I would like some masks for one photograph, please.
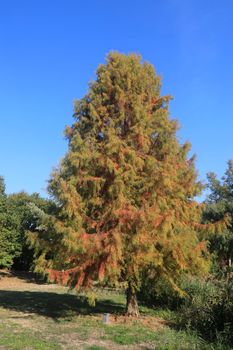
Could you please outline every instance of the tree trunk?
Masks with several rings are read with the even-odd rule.
[[[137,301],[137,297],[135,291],[132,287],[130,283],[129,282],[128,290],[127,288],[126,295],[127,299],[126,310],[126,315],[129,316],[138,317],[139,315],[139,310]]]

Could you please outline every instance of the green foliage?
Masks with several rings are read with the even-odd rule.
[[[94,294],[93,290],[92,292],[87,293],[87,301],[89,305],[94,307],[96,305],[96,301],[97,297],[95,292]]]
[[[182,293],[172,287],[170,283],[161,277],[158,281],[156,281],[145,278],[142,281],[142,285],[140,290],[138,294],[138,297],[141,303],[145,305],[149,305],[158,308],[158,307],[167,308],[170,310],[176,310],[180,306],[183,301],[185,296],[184,293],[184,285],[181,278],[177,283],[182,291]]]
[[[183,287],[187,294],[187,298],[185,299],[180,311],[181,318],[180,319],[181,325],[185,326],[185,327],[194,329],[203,335],[213,338],[217,329],[216,326],[215,312],[217,311],[218,306],[221,301],[221,296],[219,293],[219,288],[212,283],[196,279],[188,279]]]
[[[202,279],[194,277],[190,277],[184,276],[179,282],[180,287],[184,293],[183,296],[171,289],[169,285],[160,281],[155,285],[148,286],[144,283],[143,290],[139,296],[143,303],[154,307],[154,313],[166,319],[173,324],[180,328],[193,331],[203,338],[209,341],[217,341],[219,348],[224,349],[230,348],[233,344],[233,283],[231,271],[221,271],[218,276],[210,275],[208,279]]]
[[[142,61],[140,56],[132,54],[127,56],[117,53],[108,54],[106,64],[99,65],[96,81],[91,83],[87,95],[75,103],[74,124],[66,129],[66,136],[68,140],[68,150],[59,167],[52,175],[49,185],[49,191],[59,208],[57,215],[41,216],[41,227],[31,241],[36,250],[37,258],[37,271],[47,271],[52,280],[78,288],[89,287],[97,280],[102,284],[117,285],[123,281],[130,291],[128,301],[136,302],[133,296],[140,288],[142,275],[147,275],[152,280],[156,281],[162,278],[174,288],[178,289],[176,282],[178,277],[185,272],[197,273],[207,271],[207,254],[205,242],[199,242],[196,225],[200,218],[200,207],[193,199],[201,191],[201,185],[196,179],[196,173],[193,158],[186,158],[191,146],[187,143],[180,145],[175,134],[179,124],[169,116],[169,106],[170,96],[160,96],[161,82],[152,65]]]
[[[15,257],[19,256],[20,253],[19,234],[17,230],[17,217],[13,211],[10,203],[5,192],[5,187],[4,180],[1,176],[0,181],[0,268],[9,268],[12,264]]]
[[[27,239],[27,233],[30,229],[31,232],[35,231],[38,225],[38,219],[31,207],[33,205],[47,212],[52,212],[52,210],[55,206],[51,201],[43,199],[36,193],[30,195],[24,192],[8,195],[6,196],[4,179],[0,176],[0,268],[9,268],[13,266],[13,268],[18,269],[28,270],[32,264],[33,258],[33,250],[28,248]]]
[[[3,195],[4,197],[5,193],[5,182],[3,177],[1,175],[0,178],[0,195],[2,196]]]
[[[229,278],[225,278],[220,280],[214,279],[209,281],[194,279],[186,280],[186,284],[183,287],[189,297],[185,298],[179,312],[179,324],[188,329],[193,329],[199,333],[203,337],[210,340],[217,340],[225,344],[233,345],[233,281]]]
[[[217,259],[218,264],[214,266],[218,269],[227,265],[231,265],[231,261],[233,258],[233,161],[230,160],[226,171],[224,176],[219,181],[214,173],[209,173],[208,178],[210,193],[207,198],[205,210],[203,214],[203,221],[209,223],[221,220],[227,215],[229,219],[228,226],[221,230],[220,234],[216,235],[209,234],[210,250],[213,254],[213,258]]]
[[[28,270],[32,267],[33,261],[34,250],[30,248],[27,242],[28,232],[30,231],[32,235],[34,231],[38,228],[39,224],[39,220],[35,212],[36,210],[40,210],[44,212],[51,213],[54,211],[55,206],[53,202],[49,200],[42,198],[36,192],[30,195],[25,192],[19,192],[8,196],[8,201],[10,204],[12,213],[13,213],[16,219],[16,227],[18,235],[18,240],[20,247],[20,253],[14,260],[13,268],[19,270]]]

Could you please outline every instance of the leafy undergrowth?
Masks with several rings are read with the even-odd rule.
[[[131,349],[180,350],[184,349],[217,350],[226,350],[226,348],[216,344],[212,345],[205,342],[195,334],[176,330],[172,327],[174,318],[174,314],[167,310],[154,310],[141,306],[141,315],[139,319],[128,318],[123,316],[125,299],[123,294],[99,290],[98,301],[95,307],[90,307],[83,296],[78,297],[73,293],[69,293],[67,289],[47,284],[38,284],[33,280],[12,275],[7,275],[0,278],[0,350],[21,350],[78,349],[100,350],[107,349]],[[102,320],[103,313],[110,313],[110,324],[104,324]]]

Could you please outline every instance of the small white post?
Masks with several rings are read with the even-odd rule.
[[[103,323],[105,324],[109,324],[110,320],[109,319],[110,314],[109,313],[105,313],[104,315],[103,313]]]

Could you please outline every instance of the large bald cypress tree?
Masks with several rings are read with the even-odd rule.
[[[37,248],[37,269],[47,270],[52,280],[75,287],[91,287],[94,280],[113,285],[125,282],[127,301],[127,314],[138,315],[136,293],[140,288],[141,277],[147,275],[155,281],[163,277],[177,289],[176,278],[183,272],[203,270],[206,264],[203,254],[205,243],[198,240],[195,225],[199,221],[200,209],[193,199],[200,191],[201,186],[197,181],[193,159],[187,159],[187,154],[190,148],[189,143],[179,144],[176,136],[177,122],[169,117],[169,96],[160,96],[161,82],[152,65],[141,61],[141,57],[135,54],[127,55],[112,53],[107,56],[106,64],[99,65],[96,81],[91,83],[87,95],[75,103],[74,123],[71,127],[67,127],[68,151],[57,170],[53,172],[49,185],[49,191],[58,204],[58,215],[51,217],[44,217],[42,228],[31,236],[31,240]]]

